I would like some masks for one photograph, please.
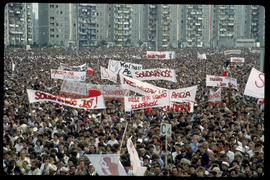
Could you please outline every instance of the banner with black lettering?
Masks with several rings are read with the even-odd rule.
[[[131,71],[134,70],[139,70],[143,69],[143,66],[140,64],[136,64],[127,62],[112,60],[110,58],[108,65],[108,69],[112,72],[116,74],[121,74],[131,76]]]
[[[30,103],[41,102],[52,102],[75,108],[92,109],[105,109],[104,100],[104,99],[102,95],[95,97],[80,99],[76,99],[66,98],[40,91],[36,90],[27,89],[28,98]]]
[[[175,70],[167,69],[161,69],[157,68],[159,69],[149,69],[135,70],[131,71],[131,74],[133,78],[141,81],[148,80],[166,80],[174,82],[177,82],[176,77],[176,75]]]

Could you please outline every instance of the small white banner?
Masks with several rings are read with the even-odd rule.
[[[231,57],[230,60],[230,62],[237,62],[244,63],[245,61],[245,59],[240,57]]]
[[[175,52],[173,51],[162,51],[164,52],[160,51],[147,51],[146,55],[148,59],[175,59]]]
[[[108,69],[112,71],[113,73],[118,74],[118,73],[121,74],[131,76],[131,71],[134,70],[139,70],[143,69],[143,66],[141,64],[137,64],[131,63],[120,61],[113,60],[109,60],[108,67]]]
[[[86,71],[87,70],[87,66],[86,63],[80,66],[70,66],[66,64],[62,63],[60,63],[60,65],[59,70],[74,71]]]
[[[170,98],[170,101],[175,102],[195,102],[195,98],[197,89],[197,85],[189,87],[186,88],[182,88],[173,90],[168,90]]]
[[[264,98],[264,93],[265,81],[265,77],[264,73],[263,73],[259,71],[254,68],[252,68],[252,69],[249,76],[247,83],[245,87],[244,95],[245,95],[257,98]]]
[[[220,102],[221,100],[221,89],[220,87],[217,91],[213,91],[211,88],[208,96],[208,101],[211,102]]]
[[[226,77],[222,76],[206,75],[206,86],[217,87],[227,87],[227,88],[229,87],[229,83],[231,83],[231,86],[232,88],[237,90],[237,80],[234,78]]]
[[[58,79],[74,81],[85,81],[86,77],[86,72],[69,71],[60,70],[52,69],[51,70],[51,78],[54,79]]]
[[[164,123],[160,123],[160,136],[171,136],[171,130],[172,132],[171,124]]]

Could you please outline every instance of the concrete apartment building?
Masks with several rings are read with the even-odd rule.
[[[32,44],[33,40],[33,34],[32,13],[32,4],[30,3],[9,3],[5,5],[4,14],[4,42],[5,46],[10,45],[20,46],[30,44]]]
[[[83,47],[99,45],[103,40],[112,45],[119,47],[130,46],[138,46],[143,43],[154,48],[171,47],[209,47],[228,48],[258,45],[258,41],[262,45],[264,44],[265,24],[265,12],[264,7],[256,5],[206,5],[194,4],[190,5],[186,4],[93,4],[49,4],[41,3],[39,6],[39,34],[40,42],[61,46],[70,43]]]

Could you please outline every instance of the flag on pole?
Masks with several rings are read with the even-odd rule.
[[[87,74],[93,75],[94,74],[94,70],[89,67],[87,67]]]
[[[12,61],[12,73],[15,69],[15,65]]]
[[[131,166],[132,164],[132,170],[135,176],[143,176],[146,170],[146,167],[141,166],[139,157],[137,152],[132,141],[131,142],[132,135],[127,141],[127,146],[128,152],[130,156]]]

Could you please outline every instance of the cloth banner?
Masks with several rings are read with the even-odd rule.
[[[201,60],[203,59],[207,59],[205,52],[204,54],[197,53],[197,58]]]
[[[74,71],[86,71],[87,70],[87,66],[86,63],[80,66],[70,66],[66,64],[62,63],[60,63],[60,65],[59,70]]]
[[[113,73],[112,71],[101,66],[100,67],[101,75],[101,79],[106,79],[111,81],[115,83],[117,83],[117,74]]]
[[[94,74],[94,70],[92,68],[88,67],[87,68],[87,74],[93,75]]]
[[[93,98],[76,99],[66,98],[40,91],[36,90],[27,89],[28,98],[30,103],[41,102],[52,102],[68,106],[70,107],[88,109],[105,109],[104,100],[103,96],[91,97]]]
[[[131,70],[139,70],[143,69],[143,66],[141,64],[137,64],[131,63],[121,61],[111,60],[110,58],[108,65],[108,69],[112,71],[113,73],[118,74],[118,73],[121,74],[131,76]]]
[[[95,169],[98,174],[98,175],[105,176],[125,176],[127,175],[125,170],[120,161],[120,155],[118,154],[88,154],[85,156],[87,156],[91,163],[92,164],[93,164]]]
[[[71,93],[79,95],[83,95],[87,96],[88,94],[87,88],[87,84],[85,83],[80,82],[76,81],[74,81],[64,80],[61,86],[61,91],[64,92]]]
[[[211,88],[208,96],[208,101],[211,102],[220,102],[221,100],[221,89],[220,87],[217,91],[213,91]]]
[[[241,50],[225,50],[224,53],[224,55],[237,54],[241,54]]]
[[[15,65],[12,61],[12,71],[16,70],[15,69]]]
[[[145,170],[146,172],[147,167],[145,167],[141,166],[139,157],[136,149],[135,148],[133,143],[131,139],[133,137],[131,136],[127,141],[127,146],[128,152],[130,156],[130,158],[133,174],[136,176],[144,176]]]
[[[177,82],[176,77],[176,75],[175,70],[167,69],[145,69],[141,70],[137,70],[131,71],[131,74],[133,78],[141,81],[148,80],[166,80],[174,82]]]
[[[105,98],[124,98],[124,96],[127,96],[129,91],[128,89],[124,89],[119,85],[103,85],[91,84],[87,84],[87,89],[96,90],[102,91],[101,92],[101,93],[104,97]]]
[[[165,93],[157,94],[152,94],[144,96],[126,96],[124,97],[125,107],[125,111],[128,111],[140,109],[144,109],[152,107],[161,107],[165,105],[169,105],[169,97],[167,92],[163,92]]]
[[[161,51],[163,52],[159,51],[147,51],[146,55],[148,59],[175,59],[175,52],[173,51]]]
[[[240,57],[231,57],[230,60],[230,62],[237,62],[244,63],[245,61],[245,59]]]
[[[229,83],[231,83],[231,87],[234,89],[238,90],[237,87],[237,80],[235,78],[231,78],[226,76],[227,77],[222,76],[206,75],[206,86],[217,87],[227,87],[227,88],[229,87]]]
[[[134,79],[133,78],[122,75],[118,76],[120,77],[121,86],[124,90],[125,89],[131,90],[142,95],[149,95],[149,93],[152,94],[166,92],[166,89],[162,88],[160,88],[151,84]]]
[[[245,87],[244,95],[245,95],[257,98],[264,98],[264,93],[265,81],[265,77],[264,73],[263,73],[259,71],[254,68],[252,68],[252,69],[249,76],[247,83]]]
[[[52,69],[51,70],[51,78],[54,79],[58,79],[74,81],[85,81],[86,77],[86,72],[69,71],[60,70]]]
[[[189,87],[186,88],[182,88],[173,90],[168,90],[170,98],[170,101],[175,102],[195,102],[196,93],[197,89],[197,85]]]

